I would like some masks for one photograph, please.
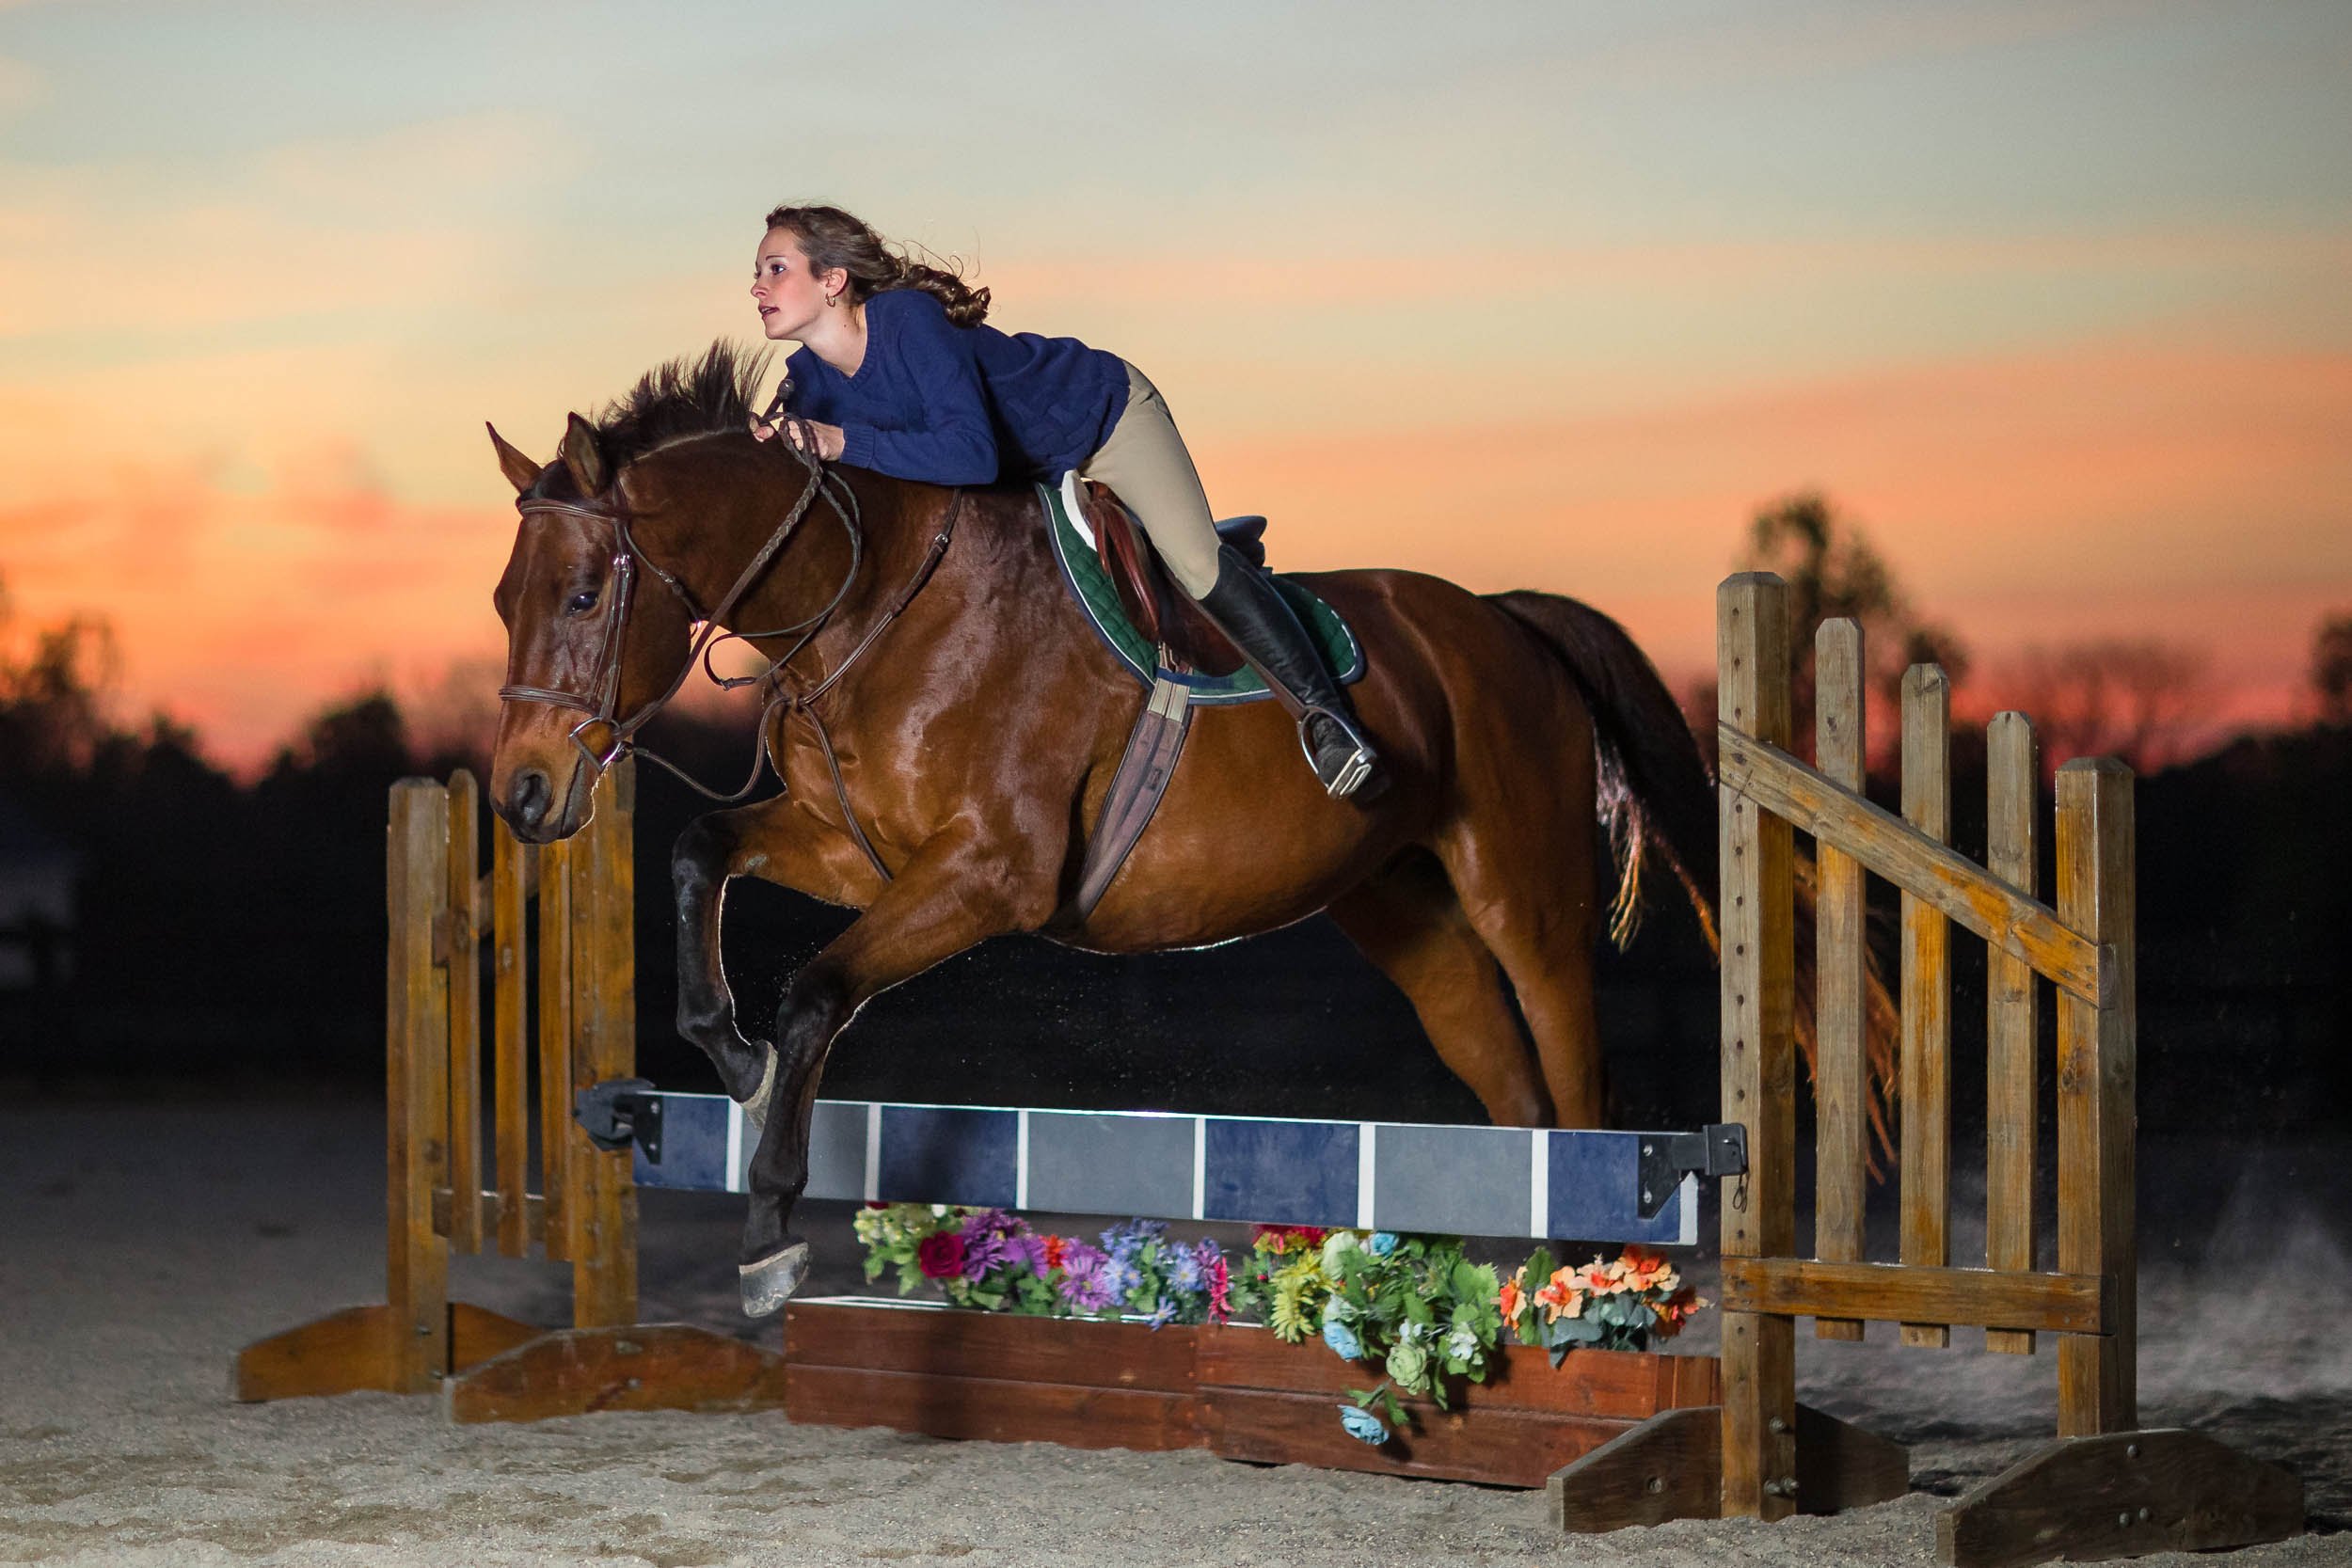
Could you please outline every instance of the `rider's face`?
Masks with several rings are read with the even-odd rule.
[[[810,325],[825,313],[828,293],[825,280],[813,275],[797,238],[786,229],[774,229],[766,234],[756,255],[751,292],[761,318],[766,338],[802,340]]]

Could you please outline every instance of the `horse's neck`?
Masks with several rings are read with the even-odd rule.
[[[857,470],[835,470],[839,484],[829,482],[819,490],[739,612],[731,617],[740,631],[755,633],[807,620],[839,594],[839,601],[807,641],[807,660],[813,673],[836,668],[877,620],[886,614],[921,574],[946,512],[941,498],[952,494]],[[749,531],[756,535],[750,551],[738,552],[738,561],[747,561],[800,500],[806,483],[796,476],[764,497],[760,509],[773,520]],[[754,638],[762,652],[773,659],[801,641],[801,632],[779,638]]]

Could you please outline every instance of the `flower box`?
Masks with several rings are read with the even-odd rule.
[[[938,1436],[1152,1450],[1198,1448],[1247,1462],[1306,1464],[1390,1474],[1535,1488],[1568,1463],[1663,1409],[1717,1403],[1721,1373],[1714,1358],[1596,1350],[1573,1350],[1558,1370],[1536,1347],[1504,1345],[1490,1382],[1449,1386],[1450,1409],[1409,1399],[1410,1426],[1375,1448],[1347,1436],[1337,1416],[1343,1389],[1378,1381],[1376,1370],[1342,1361],[1320,1342],[1289,1345],[1258,1326],[1165,1326],[972,1312],[898,1302],[845,1298],[792,1303],[786,1315],[786,1411],[792,1419],[830,1425],[876,1425]]]

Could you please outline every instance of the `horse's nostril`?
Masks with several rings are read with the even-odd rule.
[[[544,774],[536,771],[526,771],[518,775],[511,794],[510,808],[514,819],[520,824],[533,828],[540,823],[548,809],[551,794],[548,782]]]

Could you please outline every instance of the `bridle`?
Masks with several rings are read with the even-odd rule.
[[[766,736],[776,711],[804,710],[813,722],[834,784],[850,833],[885,882],[891,878],[850,809],[842,772],[823,723],[810,705],[833,689],[919,593],[946,549],[962,504],[963,491],[954,492],[943,522],[914,577],[839,666],[804,692],[789,689],[787,666],[823,630],[851,590],[864,557],[864,534],[857,496],[817,454],[813,433],[803,428],[787,447],[809,473],[802,493],[714,609],[705,613],[678,578],[649,557],[634,538],[626,506],[525,495],[516,501],[520,516],[559,515],[612,528],[610,592],[606,594],[596,658],[585,692],[510,683],[498,690],[501,701],[534,702],[585,712],[568,736],[589,763],[601,772],[628,752],[641,755],[670,771],[707,799],[728,805],[748,799],[771,758]],[[771,690],[755,727],[752,768],[741,788],[723,796],[635,741],[636,734],[675,696],[699,660],[710,681],[723,690],[757,683]],[[766,632],[739,633],[723,629],[726,619],[767,571],[820,497],[842,524],[850,544],[850,562],[839,585],[819,610],[803,620]],[[672,593],[699,629],[670,687],[625,718],[619,712],[624,637],[641,566]],[[709,662],[718,642],[795,636],[792,645],[753,675],[721,676]],[[590,743],[587,733],[600,725],[607,733],[601,749]],[[799,420],[772,410],[769,418],[779,424]]]

